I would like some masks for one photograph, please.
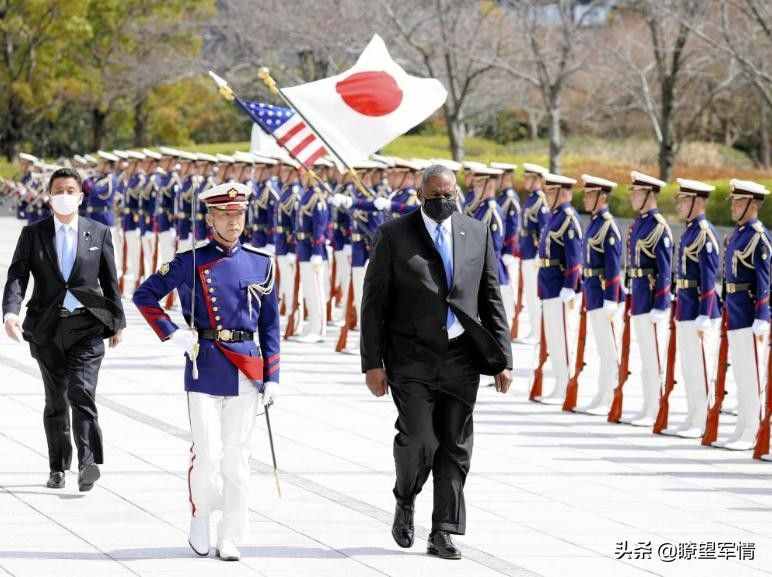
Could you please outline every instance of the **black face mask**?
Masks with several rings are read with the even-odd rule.
[[[439,223],[444,221],[457,211],[457,206],[455,200],[441,197],[439,198],[426,199],[423,203],[423,208],[426,214],[433,220]]]

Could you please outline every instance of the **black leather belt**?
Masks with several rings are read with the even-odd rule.
[[[602,268],[583,268],[583,274],[584,278],[599,277],[603,276],[606,270]]]
[[[212,329],[198,329],[198,334],[199,338],[224,342],[239,342],[254,340],[254,333],[247,331],[223,329],[218,330]]]
[[[683,279],[676,279],[676,289],[685,289],[696,288],[700,285],[697,280]]]
[[[733,294],[739,292],[750,290],[752,287],[751,283],[726,283],[725,287],[728,294]]]
[[[59,318],[65,318],[81,315],[87,313],[88,311],[85,307],[79,307],[71,311],[65,308],[61,308],[59,312]]]
[[[627,276],[630,278],[642,278],[654,274],[654,269],[650,268],[627,268]]]

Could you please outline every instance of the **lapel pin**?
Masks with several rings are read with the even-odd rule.
[[[465,236],[465,232],[464,231],[460,231],[460,236]]]

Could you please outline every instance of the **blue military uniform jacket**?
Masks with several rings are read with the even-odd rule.
[[[539,245],[544,231],[547,226],[550,219],[549,211],[546,205],[546,200],[542,191],[534,191],[529,194],[522,211],[522,225],[520,231],[520,259],[530,259],[537,258],[539,254]]]
[[[327,261],[326,241],[330,217],[329,210],[324,194],[320,188],[314,185],[306,188],[303,193],[298,206],[297,215],[297,225],[295,237],[297,242],[296,247],[296,252],[299,262],[309,262],[312,256],[318,256]]]
[[[254,180],[253,187],[253,194],[250,205],[251,209],[251,243],[258,248],[263,247],[274,242],[274,216],[276,196],[279,196],[280,187],[277,177],[272,177],[260,182]]]
[[[174,228],[175,220],[175,205],[180,185],[179,174],[175,171],[171,171],[167,173],[160,172],[155,176],[155,180],[157,193],[157,203],[155,215],[155,232],[165,232]]]
[[[498,196],[497,201],[501,208],[504,225],[504,230],[503,253],[516,257],[520,255],[519,238],[521,212],[521,208],[516,191],[510,187],[501,191]]]
[[[239,371],[256,383],[279,382],[280,321],[274,283],[274,274],[271,256],[247,244],[238,244],[229,251],[214,241],[204,241],[196,248],[196,263],[194,272],[192,250],[180,252],[171,262],[163,265],[135,291],[133,301],[160,339],[167,340],[178,327],[158,304],[172,290],[177,289],[180,297],[182,312],[187,322],[191,321],[191,287],[195,272],[195,316],[194,325],[196,329],[235,330],[253,332],[259,338],[240,342],[229,342],[199,339],[199,350],[196,359],[199,374],[198,379],[193,379],[191,358],[186,356],[185,379],[185,390],[221,396],[238,396]]]
[[[488,200],[483,200],[480,204],[469,216],[486,224],[490,232],[494,250],[498,263],[498,268],[499,284],[503,286],[509,284],[509,274],[502,260],[502,255],[504,247],[504,228],[502,211],[495,199],[492,198]]]
[[[754,220],[744,225],[736,227],[728,238],[724,260],[724,297],[728,315],[728,330],[744,329],[753,325],[754,320],[770,321],[769,299],[770,293],[770,260],[771,246],[768,232],[760,221]]]
[[[294,236],[296,221],[296,213],[302,188],[299,182],[297,181],[289,184],[282,189],[282,193],[276,207],[275,217],[274,236],[275,254],[279,256],[295,253],[296,247],[296,241]]]
[[[352,224],[350,212],[342,208],[334,208],[332,217],[333,223],[333,228],[332,241],[333,247],[335,252],[343,251],[346,245],[351,245]],[[352,185],[340,185],[332,189],[337,193],[344,193],[351,190]]]
[[[358,189],[350,185],[349,191],[352,195],[353,203],[350,209],[352,217],[352,267],[364,267],[369,260],[370,252],[375,234],[384,221],[384,217],[381,211],[376,208],[374,204],[375,194],[369,198]]]
[[[637,217],[631,226],[627,249],[627,274],[632,292],[632,302],[631,311],[632,315],[647,314],[653,309],[666,310],[671,302],[671,267],[673,244],[672,233],[664,217],[655,208]]]
[[[623,245],[621,236],[613,217],[606,207],[595,213],[585,234],[584,243],[583,291],[585,300],[585,306],[588,311],[600,308],[604,305],[604,301],[618,302],[622,300],[622,281],[621,266]]]
[[[716,282],[720,266],[719,245],[716,232],[704,215],[699,215],[688,223],[679,243],[676,280],[676,320],[681,321],[690,321],[702,316],[712,319],[719,317],[721,313],[719,299],[716,289]]]
[[[141,191],[146,183],[146,174],[139,172],[135,172],[128,180],[125,186],[123,215],[122,226],[124,231],[128,232],[140,229],[142,216],[141,209]]]
[[[116,178],[112,173],[108,173],[92,178],[88,194],[86,197],[86,216],[108,226],[113,226],[115,222],[114,209],[116,190]]]
[[[580,288],[580,280],[582,272],[582,238],[581,227],[575,213],[570,203],[564,203],[555,208],[551,213],[549,222],[541,238],[539,250],[538,293],[542,300],[557,298],[564,287],[577,292]]]
[[[389,198],[391,203],[390,210],[392,219],[403,216],[412,212],[420,207],[420,203],[418,198],[416,189],[413,187],[406,187],[391,194]]]

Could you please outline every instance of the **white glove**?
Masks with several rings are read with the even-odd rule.
[[[344,207],[342,208],[347,209],[352,206],[353,202],[352,198],[346,195],[341,193],[336,193],[332,198],[333,206],[340,207]]]
[[[385,210],[391,206],[391,202],[387,199],[383,197],[378,197],[372,202],[377,210],[381,211]]]
[[[704,331],[708,330],[712,328],[712,323],[710,318],[705,315],[699,315],[695,320],[695,326],[698,331]]]
[[[604,300],[603,304],[603,308],[609,318],[613,318],[617,312],[618,308],[618,303],[614,301]]]
[[[502,255],[502,260],[506,267],[507,266],[514,266],[516,262],[516,260],[514,256],[510,254],[506,253]]]
[[[275,254],[275,246],[272,244],[268,244],[264,246],[264,250],[270,254],[273,255]]]
[[[198,337],[196,333],[186,328],[182,328],[177,330],[171,334],[168,341],[181,350],[188,353],[192,350],[194,346],[198,341]]]
[[[663,321],[667,319],[668,315],[668,310],[658,309],[655,308],[650,311],[650,314],[652,323],[658,323]]]
[[[506,192],[506,196],[511,199],[515,198],[516,194],[514,190],[512,189],[508,189]]]
[[[755,319],[752,328],[753,332],[755,336],[765,336],[769,334],[769,322],[764,320],[759,319]]]
[[[564,303],[568,303],[573,301],[576,298],[577,294],[574,290],[565,287],[561,289],[559,296]]]
[[[350,244],[344,244],[342,252],[348,256],[351,256],[352,252],[352,245]]]
[[[321,266],[323,260],[321,255],[312,255],[310,259],[311,264],[316,268],[317,267]]]
[[[270,405],[274,403],[278,396],[278,391],[279,385],[275,382],[269,381],[264,383],[264,387],[262,395],[262,401],[263,405]]]

